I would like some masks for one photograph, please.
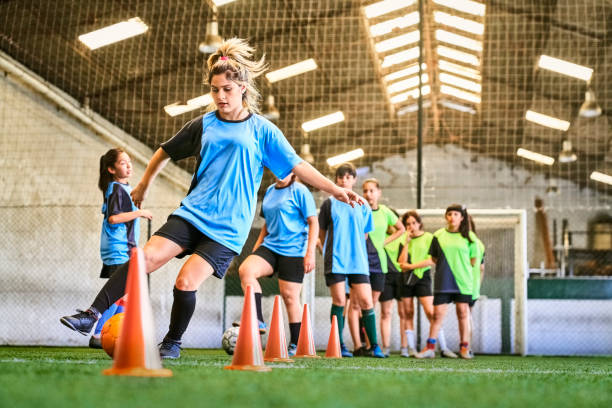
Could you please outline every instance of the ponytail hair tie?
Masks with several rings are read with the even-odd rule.
[[[222,56],[221,55],[220,60],[224,61],[228,60],[228,57],[226,56]]]

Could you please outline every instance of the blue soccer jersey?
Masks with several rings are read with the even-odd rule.
[[[136,211],[137,209],[130,196],[131,189],[131,185],[115,182],[111,182],[106,191],[102,211],[104,218],[102,225],[100,251],[102,260],[105,265],[113,265],[122,264],[128,261],[130,256],[130,250],[139,244],[140,222],[139,217],[133,220],[125,223],[112,224],[107,221],[109,217],[120,213]]]
[[[369,274],[368,256],[366,247],[365,234],[373,230],[373,222],[371,208],[366,204],[354,207],[330,197],[322,204],[319,216],[320,229],[327,231],[324,246],[324,265],[325,273],[354,274]]]
[[[197,157],[197,165],[187,197],[183,199],[180,206],[173,214],[185,219],[208,237],[234,251],[240,253],[248,235],[255,212],[258,191],[265,166],[281,179],[287,176],[301,160],[279,129],[268,120],[257,114],[251,114],[242,121],[229,121],[220,118],[215,110],[187,123],[174,137],[160,146],[175,161],[193,156]]]
[[[308,229],[307,217],[317,216],[315,203],[311,193],[302,183],[294,182],[283,188],[278,188],[274,185],[270,186],[267,190],[262,203],[262,214],[265,219],[268,233],[265,237],[262,245],[278,254],[291,257],[304,257],[307,249]]]

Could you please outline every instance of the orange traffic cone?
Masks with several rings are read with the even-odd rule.
[[[126,289],[127,299],[125,306],[125,315],[121,334],[117,342],[114,354],[114,360],[112,368],[102,371],[106,375],[119,375],[145,377],[167,377],[172,376],[172,371],[168,369],[163,369],[157,346],[156,348],[153,314],[147,287],[144,253],[141,248],[133,248],[131,254]]]
[[[307,304],[304,304],[303,313],[297,347],[296,353],[294,358],[320,358],[320,356],[316,355],[316,351],[314,341]]]
[[[280,304],[280,296],[276,295],[275,297],[268,338],[264,357],[264,361],[269,362],[294,362],[294,360],[290,359],[288,353],[284,328],[284,324]]]
[[[247,285],[240,325],[239,333],[231,365],[223,367],[224,369],[233,370],[264,371],[269,371],[272,369],[264,365],[261,342],[255,308],[255,302],[252,285]]]
[[[337,316],[333,315],[332,318],[332,322],[330,334],[326,352],[325,357],[328,358],[342,358],[340,344],[338,326],[337,320]]]

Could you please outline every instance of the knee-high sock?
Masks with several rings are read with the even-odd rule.
[[[371,347],[373,347],[379,343],[377,343],[376,322],[376,318],[374,309],[362,310],[362,314],[367,336],[370,341]]]
[[[125,294],[126,284],[129,266],[129,262],[124,264],[114,272],[100,291],[92,304],[92,308],[98,311],[105,311]]]
[[[339,306],[332,304],[331,308],[330,321],[334,314],[337,318],[338,328],[340,343],[344,345],[343,340],[342,334],[344,326],[344,315],[343,317],[344,310],[344,306]]]
[[[94,335],[96,336],[100,335],[101,332],[104,324],[111,317],[115,314],[118,308],[118,306],[116,302],[103,312],[100,318],[97,323],[96,327],[94,331]]]
[[[180,341],[189,323],[195,309],[196,301],[196,291],[181,291],[175,287],[173,292],[174,296],[174,299],[171,311],[171,318],[168,332],[165,337],[175,341]]]
[[[264,322],[264,320],[262,308],[262,293],[259,293],[255,292],[254,295],[255,302],[257,315],[259,321]]]
[[[298,340],[301,327],[301,322],[290,322],[289,324],[290,332],[290,336],[291,338],[290,343],[297,345]]]

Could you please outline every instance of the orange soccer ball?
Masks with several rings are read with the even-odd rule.
[[[112,316],[103,326],[101,334],[101,341],[102,347],[108,355],[112,358],[114,353],[116,343],[121,333],[122,325],[123,325],[124,313],[119,313]]]

